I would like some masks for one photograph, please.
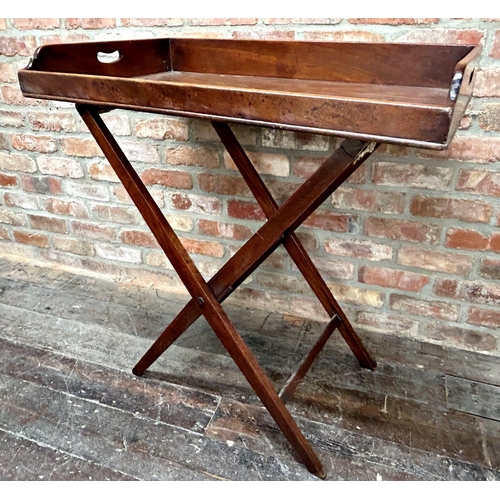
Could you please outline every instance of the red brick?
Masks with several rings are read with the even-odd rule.
[[[55,34],[39,35],[40,45],[58,44],[77,43],[91,41],[92,39],[88,34],[80,33],[60,32],[62,33]]]
[[[340,18],[264,18],[264,24],[275,25],[300,24],[313,25],[311,24],[330,25],[338,24],[343,20]]]
[[[76,131],[76,121],[72,113],[66,112],[49,113],[45,112],[35,112],[33,113],[28,113],[28,120],[32,129],[36,131],[43,130],[59,132],[59,131],[72,132]]]
[[[235,196],[240,196],[247,197],[251,195],[250,190],[244,180],[241,176],[234,176],[205,173],[201,173],[197,175],[198,184],[201,190],[207,192]]]
[[[240,240],[247,240],[252,236],[253,232],[247,227],[239,224],[227,223],[202,219],[198,221],[198,229],[200,233],[222,238]]]
[[[150,232],[146,232],[137,230],[125,230],[120,233],[120,240],[124,243],[137,246],[143,247],[158,248],[159,246],[158,242]]]
[[[203,241],[185,238],[180,238],[181,242],[187,251],[191,254],[196,254],[209,256],[216,257],[223,257],[224,253],[224,247],[220,243],[211,241]]]
[[[473,90],[473,95],[476,97],[500,97],[500,68],[494,67],[484,67],[476,71],[476,79]]]
[[[469,255],[459,255],[436,251],[432,251],[427,247],[415,247],[403,245],[399,252],[397,262],[402,265],[413,267],[417,267],[434,271],[454,274],[462,276],[468,275],[471,269],[473,260]]]
[[[29,232],[18,230],[14,230],[13,235],[16,242],[23,244],[35,246],[44,248],[48,248],[49,244],[48,237],[43,234]]]
[[[151,27],[177,26],[181,26],[184,22],[184,18],[122,18],[120,21],[123,26]]]
[[[115,27],[116,23],[114,18],[67,18],[65,21],[66,28],[71,29],[93,29],[108,28]]]
[[[22,213],[15,213],[7,209],[2,209],[0,206],[0,223],[18,226],[22,226],[26,225],[26,214]]]
[[[450,186],[453,174],[453,168],[440,167],[433,165],[425,165],[405,164],[386,162],[375,162],[373,166],[374,170],[373,177],[373,183],[378,184],[392,186],[400,186],[439,190],[444,190]]]
[[[116,231],[113,227],[105,226],[90,222],[73,221],[71,223],[71,227],[73,234],[86,238],[97,240],[112,241],[116,239]]]
[[[500,253],[500,233],[495,233],[491,235],[488,246],[488,249]]]
[[[398,214],[404,212],[405,200],[405,194],[396,192],[385,192],[378,190],[370,190],[357,188],[341,187],[332,196],[332,205],[337,208],[365,211]]]
[[[146,138],[151,138],[161,140],[167,139],[171,140],[186,141],[188,140],[188,122],[185,120],[174,118],[150,118],[146,119],[139,119],[135,121],[134,132],[137,137]]]
[[[238,200],[228,200],[227,205],[228,215],[235,218],[253,220],[266,220],[265,216],[262,210],[257,203]]]
[[[426,338],[445,343],[455,348],[460,347],[471,350],[491,352],[496,349],[497,341],[493,335],[477,330],[468,329],[457,326],[446,326],[439,324],[431,324],[427,325],[424,334]]]
[[[0,87],[0,91],[2,99],[1,100],[6,104],[21,106],[47,106],[47,101],[39,99],[35,99],[29,98],[24,97],[19,87],[15,86],[3,85],[5,86]]]
[[[6,19],[4,18],[0,18],[0,29],[5,30],[6,28]]]
[[[83,157],[102,157],[103,153],[97,144],[94,139],[68,138],[62,138],[60,142],[66,155],[72,156]]]
[[[63,236],[53,236],[52,241],[52,245],[54,249],[78,255],[89,256],[94,255],[94,248],[92,242],[84,241],[80,240]]]
[[[314,227],[329,231],[342,232],[348,232],[350,224],[353,218],[345,215],[339,214],[324,210],[318,210],[308,217],[304,223],[304,226],[309,227]]]
[[[489,310],[472,307],[471,308],[467,319],[467,323],[486,327],[491,328],[500,328],[500,311],[494,310]]]
[[[146,185],[161,185],[161,186],[179,189],[193,189],[193,181],[189,172],[178,171],[154,168],[143,170],[140,177]]]
[[[398,240],[403,240],[433,244],[438,244],[441,230],[439,225],[427,224],[416,221],[401,220],[385,218],[370,217],[366,219],[365,228],[365,234],[376,237],[383,238],[388,238]]]
[[[415,292],[420,292],[425,285],[429,283],[429,277],[411,272],[388,268],[362,266],[359,271],[358,278],[360,282],[389,288],[395,288],[401,290]]]
[[[317,41],[344,42],[384,42],[385,40],[383,35],[367,31],[358,30],[354,30],[350,31],[312,31],[304,33],[304,40]]]
[[[17,176],[13,175],[4,174],[0,172],[0,186],[4,188],[7,187],[16,187],[18,183],[17,178]]]
[[[75,178],[83,178],[84,173],[80,163],[75,160],[66,158],[60,158],[49,156],[50,157],[41,156],[37,158],[37,162],[39,169],[42,174],[54,175],[55,176]]]
[[[137,210],[130,209],[126,207],[122,207],[105,205],[94,205],[92,208],[92,214],[96,219],[109,222],[114,222],[122,224],[133,224],[137,222],[138,215],[137,214]]]
[[[491,279],[500,280],[500,260],[489,259],[487,258],[482,260],[479,269],[478,274],[483,277]]]
[[[14,27],[20,30],[41,29],[54,29],[59,27],[59,18],[12,18],[11,21]]]
[[[492,209],[491,205],[482,202],[470,200],[443,198],[434,198],[417,195],[412,200],[410,210],[412,215],[426,217],[430,217],[454,219],[470,222],[489,222],[491,217]]]
[[[118,247],[108,243],[99,242],[95,244],[95,249],[96,255],[102,258],[110,260],[114,260],[122,262],[133,263],[141,263],[141,249]]]
[[[366,24],[389,25],[397,26],[400,25],[413,25],[432,24],[436,24],[439,20],[439,18],[352,18],[348,19],[349,23],[354,24]]]
[[[456,190],[461,191],[465,191],[482,195],[493,196],[497,197],[500,196],[500,173],[492,171],[478,170],[470,170],[462,169],[460,172]]]
[[[14,148],[18,150],[25,150],[34,152],[47,153],[51,153],[57,151],[57,146],[55,141],[53,138],[45,136],[40,136],[24,134],[20,135],[14,133],[11,137],[11,143]]]
[[[12,111],[4,110],[0,110],[0,127],[6,127],[19,128],[23,126],[24,118],[23,113]]]
[[[46,202],[46,208],[48,212],[56,214],[63,215],[71,216],[79,218],[88,218],[88,212],[86,207],[83,203],[75,201],[65,201],[60,199],[54,198],[49,198]]]
[[[490,53],[490,57],[498,59],[500,58],[500,30],[495,33],[493,44]]]
[[[10,57],[18,55],[21,56],[32,56],[37,46],[36,40],[34,36],[15,37],[9,36],[0,36],[0,55],[2,55]]]
[[[15,69],[13,65],[12,64],[4,63],[0,63],[0,82],[5,82],[10,83],[17,82],[17,77]]]
[[[390,309],[402,312],[402,313],[412,315],[427,316],[439,319],[451,321],[458,321],[460,310],[459,306],[443,302],[419,300],[413,297],[403,296],[405,295],[392,294],[390,297]]]
[[[482,31],[477,29],[457,29],[435,28],[430,29],[425,29],[411,30],[400,36],[395,39],[396,42],[405,42],[419,44],[419,43],[428,44],[434,43],[439,44],[470,44],[475,45],[480,43],[486,34]]]
[[[10,241],[12,241],[8,231],[5,227],[1,227],[0,225],[0,239]]]
[[[266,179],[266,184],[273,198],[274,198],[278,205],[281,205],[288,200],[293,193],[297,190],[300,185],[300,183],[289,182],[280,178],[271,177],[273,178]]]
[[[28,156],[24,154],[17,154],[5,153],[0,151],[0,163],[2,170],[15,171],[28,173],[32,173],[36,171],[36,165],[34,160]]]
[[[58,233],[67,233],[67,228],[66,221],[63,219],[56,218],[39,215],[28,214],[30,225],[33,229],[45,230],[46,231]]]
[[[199,147],[195,148],[188,146],[178,146],[180,147],[166,149],[165,159],[168,164],[176,166],[184,165],[187,166],[192,166],[214,168],[219,168],[219,155],[215,151],[205,148]]]
[[[454,280],[437,279],[434,285],[433,291],[437,295],[467,302],[496,306],[500,306],[500,285],[495,284],[482,281],[462,281],[458,282]]]
[[[287,177],[290,171],[290,162],[287,156],[283,154],[256,152],[247,152],[248,157],[253,164],[256,170],[261,174],[274,175],[274,176]],[[227,152],[224,155],[224,162],[227,168],[234,170],[237,168]]]
[[[62,180],[46,176],[38,177],[35,176],[21,175],[21,185],[23,190],[29,192],[34,192],[42,194],[58,194],[62,192],[61,181]]]
[[[446,150],[442,151],[434,150],[418,150],[418,155],[427,158],[453,159],[459,161],[468,161],[480,163],[488,163],[500,161],[500,137],[482,137],[456,136],[451,143],[450,147]]]
[[[36,196],[23,193],[6,193],[4,196],[5,205],[11,207],[17,207],[27,209],[31,209],[35,210],[39,209],[38,198]]]
[[[199,195],[175,193],[170,196],[172,207],[179,210],[185,210],[191,212],[206,214],[220,214],[222,210],[222,203],[220,199],[207,197]]]
[[[500,104],[496,103],[489,103],[482,106],[480,110],[479,117],[479,124],[481,128],[488,131],[500,132]]]
[[[109,163],[105,160],[93,160],[88,163],[87,169],[90,178],[95,180],[111,182],[120,182],[118,177]]]
[[[345,240],[334,238],[330,238],[325,243],[325,251],[328,253],[348,257],[372,260],[372,261],[389,260],[392,258],[392,249],[390,246],[381,244],[367,240],[354,240],[356,239]]]
[[[489,240],[488,238],[473,230],[468,230],[457,228],[449,228],[446,234],[446,241],[445,246],[453,248],[476,250],[483,250],[487,248]]]

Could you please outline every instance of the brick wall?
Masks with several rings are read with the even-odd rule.
[[[77,273],[93,273],[116,280],[181,292],[182,285],[71,105],[23,98],[18,87],[16,70],[25,66],[37,46],[45,43],[174,36],[443,43],[482,43],[484,47],[473,100],[450,149],[442,153],[402,147],[382,147],[300,230],[300,238],[353,322],[362,328],[500,355],[500,208],[500,19],[108,19],[0,19],[0,254],[20,261],[26,259],[47,266],[62,266]],[[205,276],[211,276],[261,224],[262,214],[207,122],[115,110],[103,116]],[[332,152],[338,141],[332,138],[239,126],[233,128],[280,202]],[[307,317],[323,316],[322,310],[282,248],[276,251],[233,297],[232,301]]]

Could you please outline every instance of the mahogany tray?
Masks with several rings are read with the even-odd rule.
[[[109,108],[124,108],[175,115],[265,126],[366,140],[438,149],[447,148],[470,99],[474,75],[474,65],[481,48],[470,45],[425,45],[403,44],[185,39],[147,39],[141,40],[95,42],[44,46],[38,49],[29,66],[18,73],[21,89],[26,97],[58,100]]]

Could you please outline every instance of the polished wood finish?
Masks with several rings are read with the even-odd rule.
[[[62,100],[106,107],[117,107],[222,121],[284,128],[367,140],[441,149],[448,145],[470,97],[472,69],[481,49],[472,46],[309,42],[275,42],[261,41],[156,39],[125,42],[98,42],[41,47],[29,68],[18,72],[23,94],[29,97]],[[450,100],[450,86],[457,71],[464,75],[458,100]],[[97,58],[97,52],[109,53],[117,50],[121,56],[115,63],[100,63]]]

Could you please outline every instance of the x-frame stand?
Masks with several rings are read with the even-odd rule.
[[[216,131],[268,220],[210,280],[206,282],[170,225],[100,117],[99,108],[78,104],[78,111],[188,291],[192,298],[141,359],[132,371],[140,376],[197,318],[203,315],[309,471],[323,479],[326,474],[318,457],[290,414],[285,405],[335,329],[339,330],[362,367],[374,369],[376,364],[370,356],[294,232],[371,154],[379,143],[347,139],[297,190],[280,208],[275,201],[227,124],[222,122],[212,122]],[[278,394],[222,308],[221,304],[281,243],[283,245],[331,318],[317,342]]]

